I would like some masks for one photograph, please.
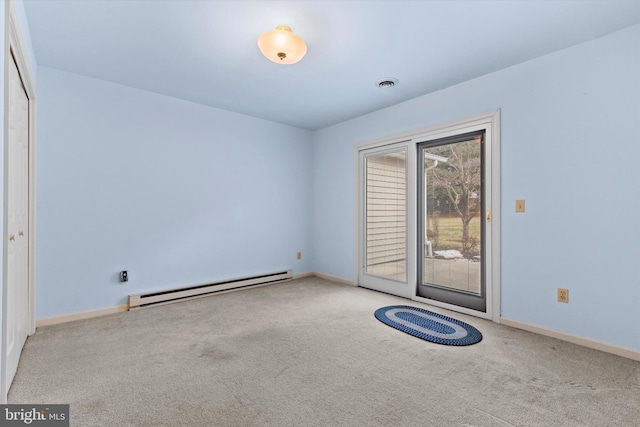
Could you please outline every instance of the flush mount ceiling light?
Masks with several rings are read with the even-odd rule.
[[[263,33],[258,40],[258,46],[263,55],[270,60],[279,64],[294,64],[301,60],[305,55],[307,51],[306,45],[302,39],[291,31],[290,27],[282,25],[273,30]]]

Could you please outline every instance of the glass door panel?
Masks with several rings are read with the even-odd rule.
[[[367,156],[365,159],[366,179],[365,184],[366,191],[365,232],[365,273],[390,279],[405,282],[407,275],[407,253],[406,224],[407,178],[406,151]]]
[[[483,261],[483,247],[484,223],[482,214],[484,210],[483,183],[483,144],[484,132],[477,132],[423,143],[419,145],[420,207],[420,227],[418,295],[432,299],[486,312],[486,298]]]
[[[410,169],[408,165],[415,161],[415,145],[411,146],[408,140],[396,143],[362,150],[358,153],[359,168],[358,275],[358,286],[409,298],[415,293],[415,248],[416,244],[415,228],[408,219],[409,215],[415,216],[415,199],[410,197],[415,190],[415,166]]]

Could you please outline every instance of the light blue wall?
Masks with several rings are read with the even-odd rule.
[[[300,273],[310,270],[311,194],[311,132],[69,73],[41,66],[39,73],[37,236],[37,319],[124,304],[129,294],[287,269]],[[128,269],[131,279],[126,285],[118,282],[118,271]],[[296,260],[296,251],[302,251],[302,260]]]
[[[355,143],[502,108],[502,316],[626,347],[640,349],[639,279],[636,267],[640,229],[634,225],[640,211],[640,79],[640,25],[629,29],[358,118],[314,133],[43,67],[39,68],[37,303],[37,319],[123,304],[128,294],[288,268],[298,273],[312,270],[353,280],[354,196],[353,147]],[[571,304],[555,303],[556,287],[569,287]],[[512,212],[515,198],[528,201],[525,215]],[[129,269],[132,279],[126,286],[117,281],[118,270]],[[303,251],[303,260],[295,260],[296,251]]]
[[[352,280],[354,229],[354,144],[375,138],[415,129],[501,108],[502,151],[502,316],[634,349],[640,349],[640,276],[638,272],[640,233],[638,223],[640,207],[640,25],[428,95],[315,132],[313,150],[314,270]],[[570,288],[570,304],[556,303],[556,287]],[[527,213],[514,214],[515,199],[526,199]]]

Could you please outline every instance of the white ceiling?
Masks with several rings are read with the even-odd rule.
[[[39,64],[307,129],[318,129],[428,93],[640,23],[640,1],[453,1],[298,1],[84,0],[24,0],[36,57]],[[289,26],[307,42],[308,52],[301,62],[293,65],[277,65],[262,56],[256,42],[260,34],[282,24]],[[400,82],[394,89],[380,89],[374,83],[383,77],[396,77]]]

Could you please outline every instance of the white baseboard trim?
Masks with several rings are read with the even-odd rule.
[[[504,317],[500,317],[500,323],[504,325],[520,329],[565,341],[634,360],[640,361],[640,350],[636,350],[600,341],[582,337],[524,322]],[[79,320],[92,318],[122,312],[130,310],[128,304],[122,305],[45,318],[36,320],[36,327],[41,327]],[[348,285],[355,286],[353,282],[339,277],[317,272],[305,272],[293,276],[293,279],[298,279],[315,276],[324,279]],[[220,293],[227,293],[223,291]]]
[[[356,286],[352,281],[335,276],[327,274],[316,272],[312,272],[312,275],[327,280],[336,282],[353,286]]]
[[[129,304],[124,304],[122,305],[87,311],[44,318],[36,320],[36,328],[79,320],[92,318],[127,311],[129,310]],[[316,272],[305,272],[293,276],[294,279],[316,276]],[[242,289],[243,288],[233,289],[217,292],[216,294],[228,293]],[[254,285],[252,288],[269,285],[270,283],[262,285]],[[211,296],[210,293],[204,296]],[[337,279],[328,279],[331,280],[338,280]]]
[[[609,343],[582,337],[567,333],[539,326],[532,324],[503,317],[500,317],[500,323],[504,325],[524,330],[546,336],[569,342],[586,347],[609,353],[634,360],[640,361],[640,350],[636,350],[624,347],[617,346]]]
[[[303,272],[305,273],[294,274],[293,277],[294,281],[296,279],[300,279],[308,277],[312,277],[316,275],[315,274],[314,272]]]
[[[46,326],[69,322],[77,320],[87,319],[127,311],[128,311],[129,307],[127,303],[122,305],[75,313],[45,318],[36,320],[36,328]]]

